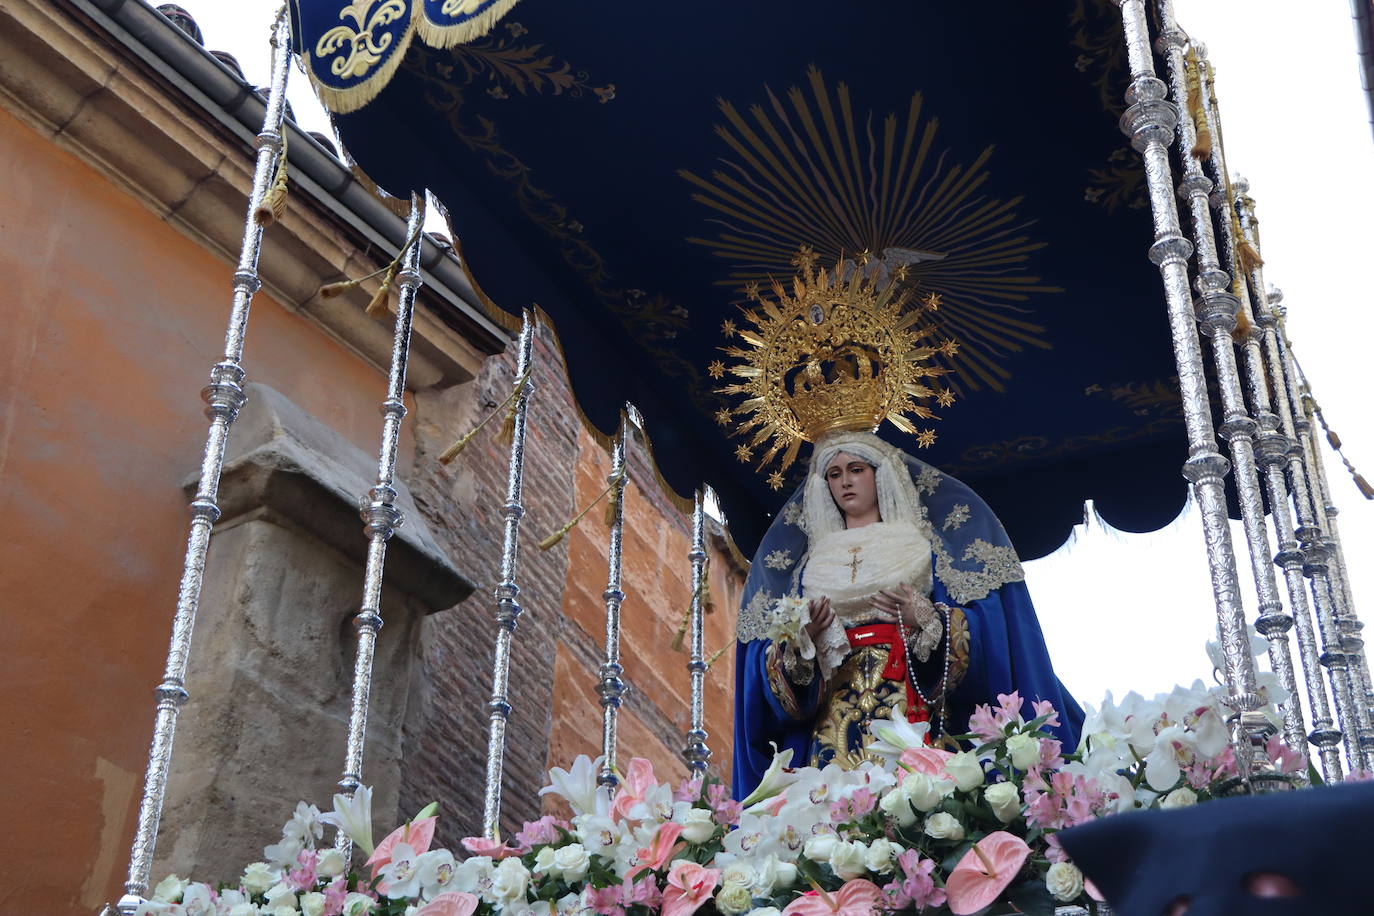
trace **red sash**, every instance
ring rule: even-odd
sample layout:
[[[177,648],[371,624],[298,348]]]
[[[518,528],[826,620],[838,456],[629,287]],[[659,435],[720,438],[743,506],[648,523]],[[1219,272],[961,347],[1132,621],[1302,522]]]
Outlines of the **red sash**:
[[[888,623],[876,623],[848,629],[846,633],[851,647],[882,645],[889,648],[887,665],[880,674],[886,679],[902,682],[905,686],[907,698],[907,720],[912,723],[930,720],[929,711],[924,701],[917,695],[907,663],[907,653],[897,625]]]

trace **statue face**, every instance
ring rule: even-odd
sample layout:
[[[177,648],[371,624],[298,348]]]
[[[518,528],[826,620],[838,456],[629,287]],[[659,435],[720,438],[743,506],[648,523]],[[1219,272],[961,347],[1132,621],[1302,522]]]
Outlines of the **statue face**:
[[[844,514],[849,527],[855,522],[863,524],[879,520],[875,468],[863,459],[841,451],[832,460],[824,472],[833,499]]]

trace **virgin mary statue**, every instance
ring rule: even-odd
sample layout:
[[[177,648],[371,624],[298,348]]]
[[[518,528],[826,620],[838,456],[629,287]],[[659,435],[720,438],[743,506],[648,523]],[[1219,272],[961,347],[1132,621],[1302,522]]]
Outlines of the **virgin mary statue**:
[[[1084,714],[1056,678],[1014,548],[990,508],[969,487],[867,432],[829,431],[815,443],[806,480],[787,501],[762,540],[746,583],[738,619],[733,778],[734,794],[742,799],[755,787],[778,749],[791,749],[796,764],[855,766],[864,759],[869,722],[895,716],[930,724],[927,740],[964,733],[975,705],[1018,691],[1031,718],[1030,701],[1047,699],[1059,713],[1060,725],[1052,730],[1068,749],[1076,746]],[[782,598],[794,598],[806,624],[790,638],[768,638],[772,611]]]

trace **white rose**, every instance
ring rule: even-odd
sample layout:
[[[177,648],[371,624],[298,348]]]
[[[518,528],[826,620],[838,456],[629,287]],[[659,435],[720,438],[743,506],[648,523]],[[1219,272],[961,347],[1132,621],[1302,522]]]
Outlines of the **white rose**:
[[[525,896],[529,879],[529,872],[519,858],[505,858],[492,870],[490,892],[493,899],[503,904],[509,903]]]
[[[965,751],[956,754],[945,761],[944,767],[946,772],[955,783],[959,790],[967,792],[971,791],[984,783],[985,775],[982,766],[977,757],[973,753]]]
[[[840,843],[838,836],[832,833],[824,833],[813,836],[804,843],[803,852],[806,857],[817,863],[828,863],[835,849]]]
[[[317,861],[317,874],[322,877],[329,878],[338,877],[344,873],[348,864],[341,850],[331,847],[320,852]]]
[[[863,875],[867,869],[868,847],[860,841],[839,842],[832,853],[829,864],[836,875],[846,881]]]
[[[1013,766],[1021,771],[1027,771],[1038,763],[1040,759],[1040,739],[1028,734],[1018,733],[1008,738],[1006,744]]]
[[[744,913],[752,908],[753,895],[750,887],[733,883],[722,888],[715,896],[715,904],[721,912],[733,916]]]
[[[533,869],[536,873],[545,874],[550,874],[555,872],[557,868],[555,861],[556,849],[549,846],[544,846],[536,853],[536,857],[533,865]]]
[[[585,876],[590,865],[589,856],[584,846],[577,843],[572,843],[557,850],[553,857],[554,867],[561,871],[563,878],[570,883],[582,880]]]
[[[1014,783],[1001,782],[984,788],[984,797],[998,819],[1004,824],[1008,824],[1015,820],[1021,813],[1021,795]]]
[[[374,905],[374,900],[365,894],[351,891],[345,898],[342,909],[342,916],[364,916],[372,911]]]
[[[227,916],[259,916],[260,911],[256,906],[250,902],[241,902],[230,907],[227,912]]]
[[[931,811],[954,791],[954,783],[945,780],[935,779],[922,773],[912,773],[907,775],[901,786],[902,792],[914,807],[923,813]]]
[[[754,868],[746,861],[737,861],[726,867],[721,876],[721,882],[723,886],[732,886],[752,887],[757,879],[757,875]]]
[[[690,843],[698,844],[707,842],[715,832],[717,826],[714,821],[710,810],[703,808],[691,807],[683,815],[680,822],[685,826],[680,837]]]
[[[264,862],[257,862],[249,865],[245,870],[240,880],[240,884],[248,893],[253,894],[263,893],[276,884],[279,876],[278,870]]]
[[[295,911],[297,904],[296,897],[290,887],[283,883],[278,883],[266,891],[264,895],[269,909],[274,910],[286,906]]]
[[[772,888],[773,891],[789,889],[795,885],[798,874],[798,869],[795,863],[778,860]]]
[[[895,858],[900,853],[900,849],[888,840],[880,837],[869,844],[866,862],[868,870],[878,874],[886,875],[893,871]]]
[[[880,809],[901,827],[907,827],[913,825],[917,819],[915,811],[901,788],[897,788],[884,794],[880,799],[878,805]]]
[[[282,904],[274,907],[272,906],[262,912],[267,916],[299,916],[298,910],[293,906]]]
[[[151,900],[164,903],[176,903],[180,901],[188,882],[174,874],[169,874],[155,886]]]
[[[309,892],[301,896],[300,901],[300,907],[302,916],[322,916],[326,901],[324,894],[317,892]]]
[[[964,838],[964,828],[956,818],[946,812],[939,812],[930,816],[925,823],[924,832],[933,838],[951,840],[957,842]]]
[[[1054,898],[1061,902],[1070,902],[1078,898],[1084,892],[1084,882],[1082,873],[1076,866],[1068,862],[1057,862],[1050,865],[1046,875],[1046,884],[1049,891]]]
[[[778,908],[769,906],[752,909],[746,916],[781,916],[781,912]]]
[[[1196,794],[1191,788],[1184,786],[1171,792],[1160,802],[1159,807],[1165,809],[1172,809],[1186,807],[1196,804],[1198,799]]]

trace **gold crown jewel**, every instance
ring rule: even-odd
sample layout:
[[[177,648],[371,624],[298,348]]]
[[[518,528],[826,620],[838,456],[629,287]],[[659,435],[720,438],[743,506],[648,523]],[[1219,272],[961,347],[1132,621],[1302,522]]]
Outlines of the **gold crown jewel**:
[[[721,348],[736,364],[712,363],[707,370],[717,380],[729,374],[740,380],[716,389],[723,395],[744,397],[736,406],[716,412],[722,426],[738,421],[732,434],[750,437],[735,450],[740,461],[752,461],[755,449],[768,445],[757,466],[761,469],[781,454],[781,464],[767,479],[775,490],[782,487],[782,473],[795,462],[801,445],[834,430],[875,431],[885,419],[927,448],[936,440],[933,429],[919,429],[913,420],[938,420],[928,404],[947,406],[954,400],[951,390],[934,387],[933,380],[950,371],[934,363],[938,353],[951,358],[959,345],[954,340],[933,343],[938,331],[927,316],[939,308],[939,295],[929,294],[915,303],[901,268],[894,283],[861,262],[845,262],[830,271],[816,266],[816,253],[804,247],[792,261],[798,269],[790,287],[774,279],[768,296],[753,282],[744,290],[754,306],[743,311],[744,322],[725,321],[722,328],[727,338],[737,337],[744,343]]]

